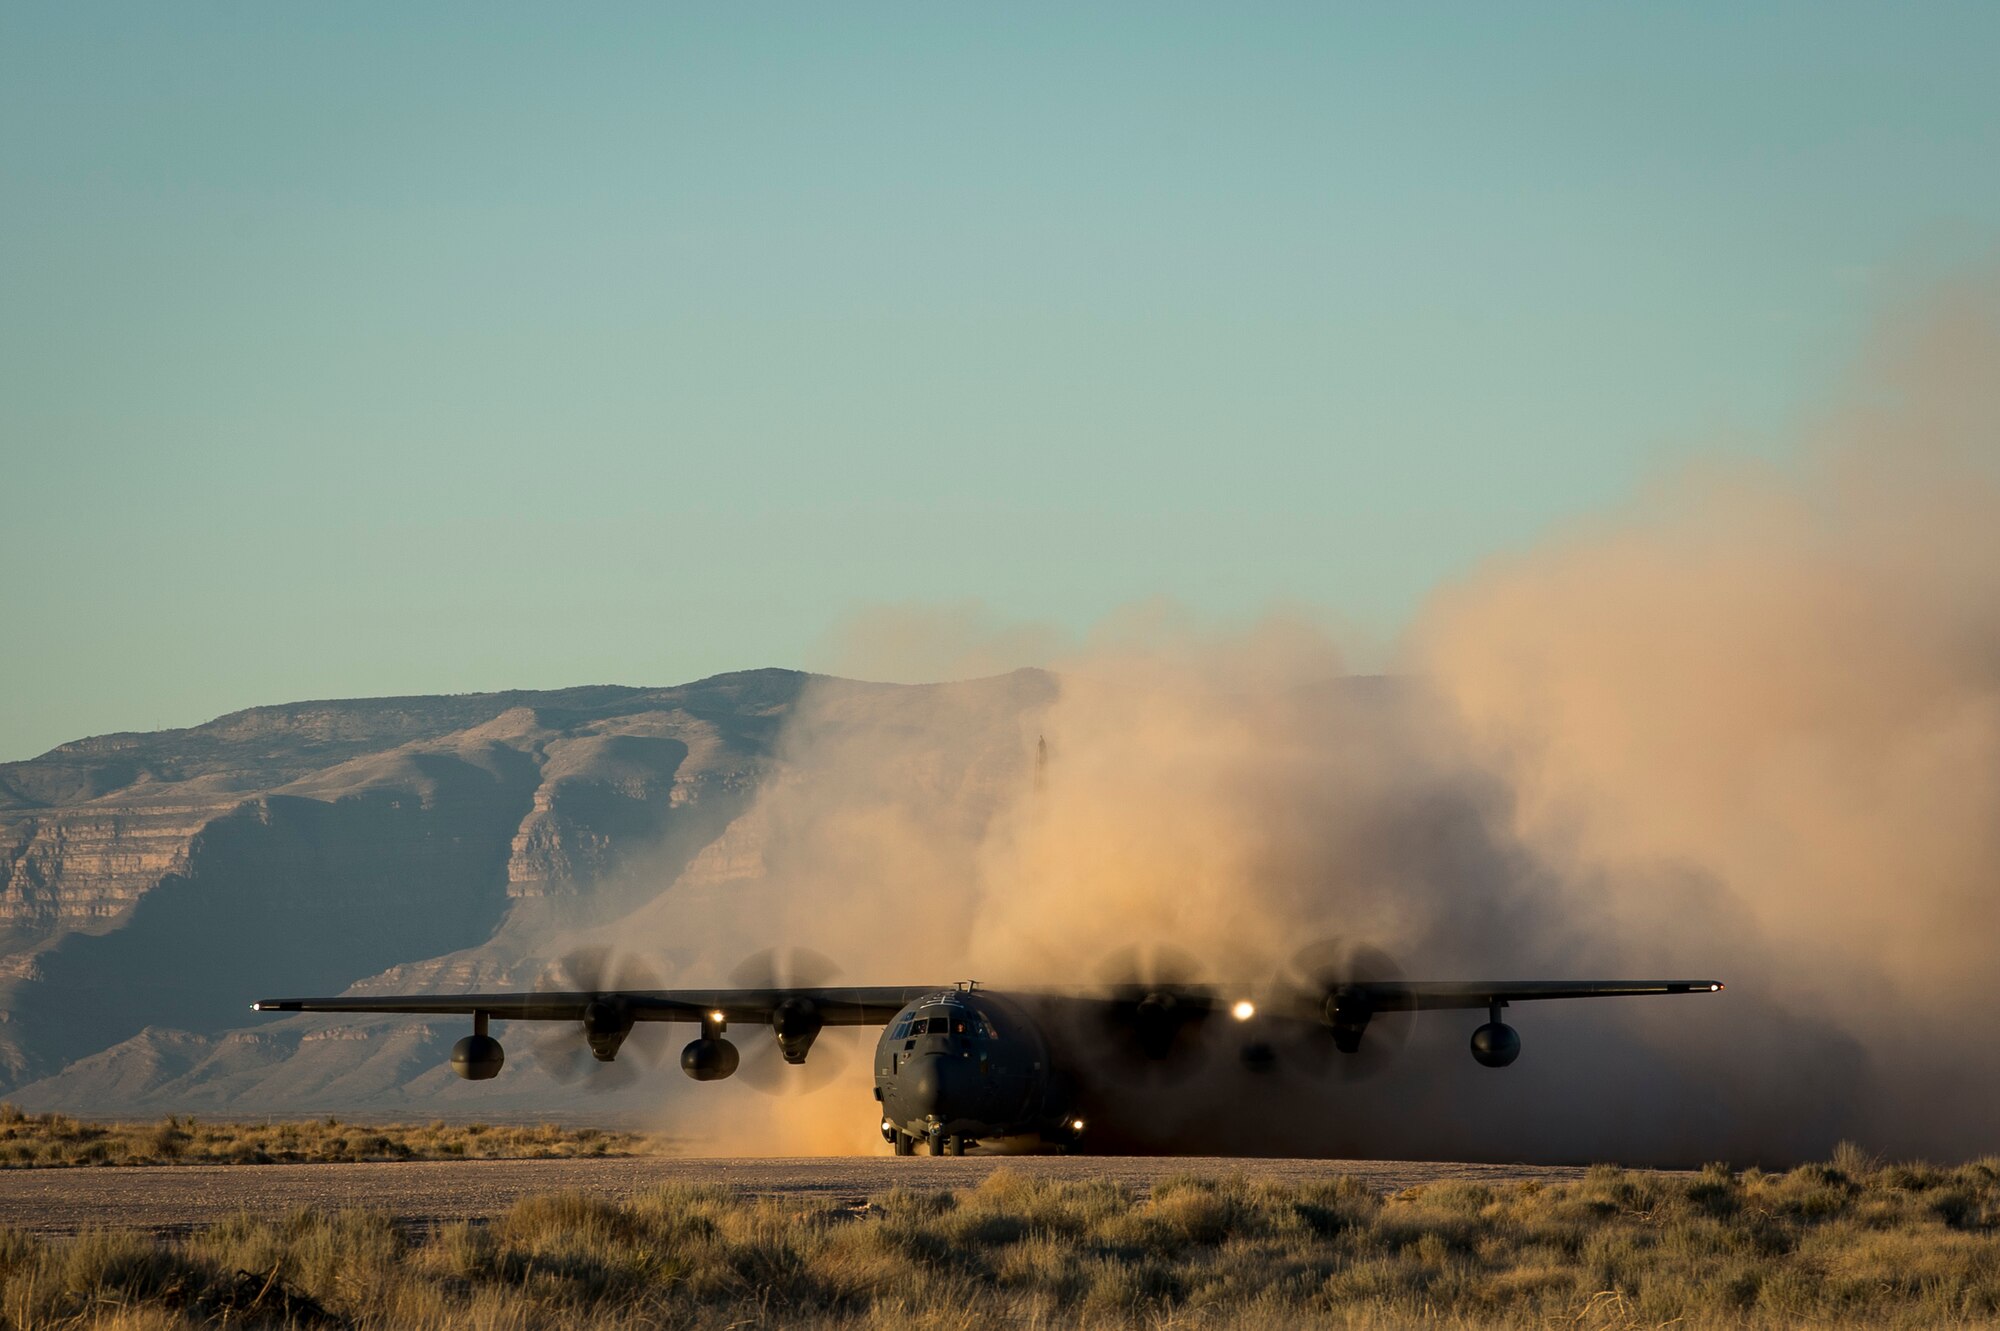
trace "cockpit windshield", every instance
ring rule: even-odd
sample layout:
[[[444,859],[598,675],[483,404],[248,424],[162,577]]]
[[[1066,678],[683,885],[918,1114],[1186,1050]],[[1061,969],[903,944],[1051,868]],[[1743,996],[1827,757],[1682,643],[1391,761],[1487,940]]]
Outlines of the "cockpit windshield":
[[[890,1040],[899,1040],[924,1035],[952,1035],[976,1039],[995,1039],[996,1032],[989,1018],[982,1011],[963,1007],[953,1007],[902,1017],[890,1030]]]

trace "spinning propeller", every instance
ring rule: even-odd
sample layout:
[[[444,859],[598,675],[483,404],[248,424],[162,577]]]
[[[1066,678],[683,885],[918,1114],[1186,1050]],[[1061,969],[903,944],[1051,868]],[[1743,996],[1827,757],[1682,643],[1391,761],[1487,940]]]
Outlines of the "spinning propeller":
[[[1414,1015],[1406,1010],[1376,1011],[1365,987],[1372,983],[1401,982],[1403,973],[1386,951],[1372,945],[1336,937],[1312,943],[1298,950],[1280,970],[1271,988],[1284,1009],[1313,1011],[1321,1024],[1301,1028],[1276,1040],[1255,1042],[1242,1049],[1242,1062],[1253,1071],[1296,1070],[1316,1075],[1333,1071],[1352,1079],[1367,1078],[1384,1070],[1406,1042]]]
[[[739,1032],[744,1053],[737,1075],[752,1088],[771,1094],[801,1094],[820,1089],[838,1078],[850,1058],[846,1040],[824,1041],[824,1029],[817,1005],[807,998],[794,998],[777,1005],[767,1032],[743,1027]],[[761,950],[741,962],[729,975],[733,987],[749,989],[825,989],[838,983],[840,967],[824,955],[803,947],[773,948]]]
[[[1101,1000],[1083,1007],[1084,1037],[1096,1048],[1101,1064],[1127,1080],[1168,1082],[1193,1074],[1202,1058],[1202,1029],[1213,1015],[1211,996],[1199,986],[1203,967],[1191,954],[1170,944],[1134,945],[1110,954],[1096,969]]]
[[[534,1039],[531,1056],[559,1083],[581,1085],[590,1091],[610,1091],[632,1084],[639,1076],[631,1058],[656,1066],[665,1052],[667,1035],[660,1022],[635,1022],[619,996],[622,991],[662,988],[657,974],[636,957],[601,945],[573,949],[544,972],[537,991],[580,991],[593,996],[585,1010],[581,1033],[566,1024],[555,1026]]]

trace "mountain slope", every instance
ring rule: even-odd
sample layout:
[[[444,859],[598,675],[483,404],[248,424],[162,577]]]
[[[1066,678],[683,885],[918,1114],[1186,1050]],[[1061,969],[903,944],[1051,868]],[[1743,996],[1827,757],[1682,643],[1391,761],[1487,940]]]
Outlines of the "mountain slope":
[[[917,766],[967,786],[960,802],[983,808],[979,781],[1016,759],[1019,717],[1051,696],[1054,684],[1038,671],[950,686],[864,685],[766,669],[664,689],[614,687],[307,703],[249,709],[191,729],[91,738],[0,769],[0,1091],[24,1105],[95,1112],[389,1110],[448,1111],[464,1091],[440,1065],[456,1028],[408,1020],[353,1023],[251,1017],[248,999],[274,993],[531,986],[570,937],[652,917],[677,894],[751,891],[787,853],[785,830],[757,811],[759,793],[788,781],[787,732],[810,689],[818,722],[853,735],[857,753],[894,752],[880,737],[922,731],[927,709],[972,697],[997,720],[976,738],[989,755],[919,759]],[[479,1106],[527,1113],[564,1095],[528,1063],[528,1041],[511,1038],[508,1084],[487,1086]],[[667,966],[692,954],[659,932]]]
[[[337,989],[381,969],[483,944],[523,902],[588,898],[624,854],[685,841],[690,855],[732,819],[757,784],[779,726],[808,677],[777,670],[725,676],[676,689],[587,688],[548,692],[308,703],[252,709],[192,729],[81,740],[31,761],[0,766],[0,1008],[0,1077],[19,1086],[153,1026],[211,1035],[243,1021],[245,996],[274,989]]]

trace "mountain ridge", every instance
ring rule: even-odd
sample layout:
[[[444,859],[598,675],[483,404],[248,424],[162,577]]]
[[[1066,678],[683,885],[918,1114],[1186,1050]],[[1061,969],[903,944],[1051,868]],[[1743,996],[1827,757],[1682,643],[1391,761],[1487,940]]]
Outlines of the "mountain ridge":
[[[770,779],[787,770],[784,735],[809,692],[839,725],[907,730],[903,715],[923,700],[972,699],[1002,719],[989,766],[1018,764],[1010,718],[1051,698],[1054,680],[1037,670],[947,685],[871,684],[771,667],[662,687],[620,685],[293,702],[240,709],[194,727],[87,737],[0,768],[0,1092],[25,1104],[101,1113],[242,1105],[281,1113],[332,1096],[341,1110],[452,1097],[450,1078],[435,1078],[440,1035],[423,1023],[363,1025],[337,1041],[248,1017],[245,995],[453,982],[529,982],[544,939],[644,910],[675,890],[728,892],[761,874],[775,829],[745,818]],[[528,1073],[514,1083],[518,1105],[558,1092]]]

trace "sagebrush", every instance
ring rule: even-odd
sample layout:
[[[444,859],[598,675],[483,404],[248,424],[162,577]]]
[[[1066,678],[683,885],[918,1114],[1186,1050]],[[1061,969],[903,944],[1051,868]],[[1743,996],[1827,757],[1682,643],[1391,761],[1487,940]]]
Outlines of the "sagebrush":
[[[488,1222],[414,1233],[378,1214],[304,1211],[282,1220],[243,1217],[182,1239],[102,1232],[58,1240],[0,1234],[0,1314],[11,1327],[174,1327],[196,1324],[379,1328],[784,1327],[1395,1327],[1421,1320],[1454,1327],[1921,1327],[1995,1324],[2000,1318],[2000,1158],[1951,1168],[1865,1162],[1845,1159],[1776,1174],[1713,1167],[1696,1174],[1629,1173],[1603,1167],[1570,1184],[1437,1184],[1382,1197],[1352,1178],[1299,1187],[1240,1174],[1173,1177],[1142,1197],[1112,1183],[1044,1181],[1002,1169],[963,1192],[895,1190],[860,1204],[741,1197],[716,1187],[670,1186],[622,1203],[571,1192],[529,1198]]]
[[[543,1158],[647,1154],[667,1150],[667,1142],[643,1134],[543,1124],[505,1125],[447,1123],[367,1125],[346,1123],[337,1118],[256,1124],[202,1121],[190,1116],[169,1116],[151,1123],[86,1122],[61,1113],[25,1114],[13,1105],[0,1103],[0,1168],[190,1164],[246,1164],[497,1158]]]

